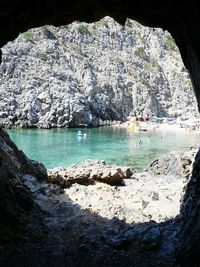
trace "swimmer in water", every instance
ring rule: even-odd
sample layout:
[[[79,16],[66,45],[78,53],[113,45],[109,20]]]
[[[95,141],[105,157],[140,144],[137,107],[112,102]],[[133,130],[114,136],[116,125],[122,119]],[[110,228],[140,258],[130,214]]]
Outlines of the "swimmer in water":
[[[142,141],[140,139],[138,143],[139,144],[135,144],[136,147],[140,147],[142,145]]]

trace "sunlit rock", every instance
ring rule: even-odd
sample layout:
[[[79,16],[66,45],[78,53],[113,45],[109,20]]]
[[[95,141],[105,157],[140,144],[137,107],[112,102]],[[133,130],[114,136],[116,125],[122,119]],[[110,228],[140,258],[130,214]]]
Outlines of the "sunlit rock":
[[[155,115],[160,116],[171,116],[188,118],[197,116],[197,109],[189,75],[184,66],[178,49],[169,33],[160,29],[145,27],[132,20],[128,19],[123,27],[110,17],[106,17],[99,21],[91,24],[75,22],[69,25],[58,27],[48,26],[32,29],[20,34],[18,38],[3,47],[2,62],[0,69],[1,78],[0,85],[0,122],[3,127],[39,127],[44,128],[59,127],[94,126],[109,125],[113,121],[125,121],[130,113]]]

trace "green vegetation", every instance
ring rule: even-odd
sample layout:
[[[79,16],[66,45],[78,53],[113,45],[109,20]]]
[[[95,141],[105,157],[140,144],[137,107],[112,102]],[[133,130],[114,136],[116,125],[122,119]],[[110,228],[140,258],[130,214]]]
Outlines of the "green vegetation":
[[[150,85],[148,81],[144,76],[143,74],[140,78],[139,82],[143,84],[148,88],[148,92],[149,96],[154,96],[158,93],[158,89],[157,88]]]
[[[155,96],[158,92],[158,88],[151,86],[148,82],[148,81],[144,76],[143,74],[140,78],[139,82],[143,84],[148,88],[148,92],[149,96]]]
[[[29,41],[31,39],[32,35],[33,34],[29,31],[27,31],[23,33],[23,36],[26,41]]]
[[[87,45],[91,44],[90,43],[90,41],[88,40],[84,40],[84,44]]]
[[[48,60],[48,56],[44,53],[38,53],[37,55],[39,59],[46,61]]]
[[[57,28],[62,31],[63,29],[63,31],[68,29],[70,27],[67,25],[62,25]]]
[[[192,87],[192,81],[184,76],[180,73],[175,72],[174,75],[174,77],[178,79],[180,81],[186,84],[187,86]]]
[[[165,40],[167,48],[167,49],[174,50],[176,49],[175,43],[172,37],[170,37],[172,36],[168,34],[167,36],[166,34]]]
[[[149,86],[149,84],[147,80],[144,76],[145,75],[142,75],[139,80],[139,82],[147,86],[148,88]]]
[[[185,78],[182,74],[178,73],[177,74],[176,76],[180,81],[185,82]]]
[[[77,30],[80,34],[85,35],[89,33],[87,26],[83,24],[80,24],[77,28]]]
[[[152,58],[151,57],[150,62],[153,68],[157,68],[158,71],[162,71],[162,67],[159,65],[158,61],[155,60],[157,59]]]
[[[96,26],[92,26],[94,27],[91,29],[90,28],[90,33],[94,36],[96,37],[98,34],[98,28],[97,30]]]
[[[87,57],[87,54],[82,51],[80,46],[79,46],[75,44],[71,44],[71,47],[74,51],[76,53],[83,57]]]
[[[120,58],[116,58],[116,60],[117,64],[124,65],[124,63],[122,59]]]
[[[134,53],[136,56],[143,57],[145,56],[145,51],[144,47],[138,47],[135,51]]]
[[[102,20],[98,22],[98,24],[100,27],[104,27],[109,28],[108,25],[107,21],[103,20]]]
[[[162,71],[162,68],[156,60],[157,59],[151,58],[149,62],[147,62],[143,65],[143,69],[144,71],[148,71],[152,69],[152,68],[156,68],[159,72]]]
[[[152,67],[150,62],[148,62],[144,64],[143,67],[144,72],[145,71],[149,71],[151,68]]]
[[[146,40],[145,37],[140,35],[139,37],[142,43],[145,44]]]
[[[180,82],[184,82],[185,83],[190,81],[190,80],[183,76],[182,73],[181,73],[174,71],[173,74],[174,78],[179,80]]]
[[[189,79],[186,80],[187,85],[191,87],[192,85],[192,81]]]

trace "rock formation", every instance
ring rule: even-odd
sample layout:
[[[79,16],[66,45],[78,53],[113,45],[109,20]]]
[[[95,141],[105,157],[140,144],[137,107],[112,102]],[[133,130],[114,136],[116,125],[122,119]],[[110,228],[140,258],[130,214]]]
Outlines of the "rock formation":
[[[17,39],[3,47],[2,62],[0,69],[0,122],[3,127],[36,127],[49,128],[53,127],[96,126],[108,124],[112,121],[118,120],[122,121],[126,120],[130,113],[145,114],[160,116],[173,116],[188,117],[198,115],[190,79],[181,59],[178,49],[169,33],[160,29],[145,27],[127,18],[125,26],[121,26],[111,18],[107,17],[98,22],[90,24],[75,22],[69,25],[56,28],[52,26],[46,26],[30,30],[19,35]]]
[[[62,167],[63,168],[55,168],[48,171],[48,178],[52,183],[59,184],[63,188],[71,187],[70,186],[75,183],[86,185],[94,184],[98,182],[106,183],[110,185],[123,185],[123,179],[129,178],[134,173],[130,168],[114,166],[105,164],[105,161],[97,160],[87,160],[81,164],[77,164],[66,168]]]
[[[180,211],[180,202],[185,192],[186,185],[191,175],[195,156],[198,147],[191,147],[188,151],[182,152],[172,152],[156,159],[151,163],[146,171],[139,173],[133,173],[129,168],[106,165],[104,161],[97,161],[91,160],[65,168],[55,168],[48,171],[48,179],[52,182],[59,185],[63,188],[66,195],[76,203],[85,209],[89,209],[92,212],[97,212],[100,216],[108,218],[118,217],[120,219],[124,219],[129,223],[153,220],[160,222],[176,216]]]
[[[198,148],[196,147],[190,147],[189,151],[183,152],[172,152],[166,155],[161,156],[153,161],[149,166],[147,169],[152,173],[156,175],[168,175],[181,176],[183,179],[188,180],[192,172],[193,165],[196,153],[198,152]]]
[[[30,160],[25,156],[23,152],[18,150],[14,143],[10,140],[9,136],[0,128],[0,216],[0,242],[7,242],[11,240],[17,236],[20,232],[23,233],[28,220],[31,220],[32,217],[38,217],[39,221],[39,214],[40,210],[33,199],[32,195],[23,182],[26,176],[29,176],[33,178],[37,181],[45,181],[47,178],[47,172],[43,164]]]
[[[88,21],[96,21],[106,15],[110,15],[123,24],[127,17],[134,18],[148,25],[162,27],[169,30],[173,35],[180,49],[185,64],[191,73],[195,92],[198,104],[200,103],[200,81],[199,77],[200,61],[200,50],[199,33],[198,29],[200,25],[199,9],[199,5],[198,1],[186,1],[182,2],[178,1],[143,1],[139,0],[133,1],[115,0],[101,1],[97,0],[93,1],[82,1],[78,0],[70,1],[56,1],[52,0],[44,1],[30,0],[28,5],[20,0],[14,0],[11,7],[10,1],[0,1],[1,18],[0,29],[1,29],[0,42],[1,46],[9,40],[16,38],[19,32],[25,31],[30,28],[47,24],[60,25],[70,23],[75,20]],[[199,179],[199,155],[198,155],[189,188],[186,194],[186,199],[190,200],[190,207],[181,220],[185,222],[186,227],[182,229],[183,238],[181,243],[180,256],[183,260],[183,265],[188,266],[198,266],[199,262],[199,219]],[[157,243],[153,242],[148,243],[151,236],[147,230],[147,235],[142,239],[145,246],[139,247],[137,242],[131,247],[132,253],[129,258],[124,251],[118,249],[113,257],[109,259],[109,248],[105,246],[106,257],[100,259],[101,250],[95,258],[96,260],[95,265],[106,265],[106,260],[110,259],[110,264],[115,265],[127,266],[133,263],[138,266],[176,266],[175,261],[169,264],[167,256],[163,261],[158,262],[152,258],[154,254],[153,250]],[[81,255],[79,262],[76,261],[77,265],[82,266],[87,259],[88,251],[84,241],[90,237],[93,242],[90,247],[95,248],[94,243],[98,248],[98,243],[101,237],[92,235],[92,231],[88,231],[87,235],[83,236],[83,241],[80,249]],[[125,249],[130,243],[128,238],[123,238],[123,233],[126,237],[131,231],[115,227],[116,221],[111,224],[113,231],[119,230],[119,238],[113,238],[113,244],[119,244],[118,248]],[[61,265],[61,260],[64,253],[59,255],[52,250],[47,253],[46,261],[47,265],[56,266]],[[30,258],[28,266],[45,265],[41,254],[34,248],[35,257]],[[138,225],[138,230],[133,230],[132,241],[138,232],[145,232],[149,226]],[[150,233],[155,235],[154,241],[161,240],[158,229],[154,227]],[[17,266],[13,252],[9,259],[9,265]],[[23,258],[20,263],[24,264],[28,260],[23,252]],[[144,255],[142,253],[146,246],[151,250]],[[71,265],[71,257],[68,257],[67,265]],[[164,247],[170,251],[170,246]],[[134,248],[139,248],[135,253]],[[62,264],[66,267],[66,261]],[[14,193],[17,188],[13,188]],[[53,238],[53,242],[58,241]],[[57,246],[56,251],[59,251]],[[138,260],[142,258],[142,261]],[[13,265],[11,264],[12,259]]]

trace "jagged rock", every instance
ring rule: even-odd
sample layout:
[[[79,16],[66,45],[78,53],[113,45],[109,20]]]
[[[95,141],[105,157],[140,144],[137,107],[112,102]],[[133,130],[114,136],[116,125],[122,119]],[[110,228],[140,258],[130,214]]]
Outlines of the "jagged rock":
[[[32,175],[37,182],[45,181],[47,177],[47,173],[46,169],[43,164],[30,160],[25,156],[23,152],[18,150],[16,146],[11,140],[7,134],[0,128],[0,243],[4,241],[9,241],[16,237],[19,233],[23,231],[30,212],[36,217],[40,210],[34,201],[33,197],[30,193],[26,186],[23,182],[23,175]]]
[[[83,163],[75,165],[65,168],[55,168],[48,171],[48,177],[49,181],[58,184],[64,188],[70,187],[72,184],[76,183],[84,185],[94,184],[96,182],[101,182],[106,183],[112,185],[119,185],[123,183],[123,179],[130,178],[133,172],[130,168],[123,167],[119,167],[105,164],[105,161],[97,160],[88,160]]]
[[[188,72],[185,68],[178,50],[170,34],[166,31],[145,27],[129,19],[126,22],[125,26],[120,25],[108,16],[98,22],[90,24],[77,22],[61,27],[46,26],[33,29],[19,35],[17,39],[9,43],[2,48],[2,63],[0,67],[0,124],[5,127],[40,127],[44,128],[59,127],[71,127],[87,125],[92,126],[110,125],[114,121],[125,121],[130,113],[147,113],[159,116],[166,116],[171,115],[185,117],[198,116],[196,105]]]
[[[191,176],[193,164],[194,162],[194,158],[199,148],[195,147],[191,147],[190,149],[184,152],[172,152],[168,154],[161,156],[153,161],[150,165],[149,164],[148,170],[156,175],[167,175],[171,174],[176,175],[183,178],[184,179],[189,180],[187,179]]]
[[[147,222],[151,220],[158,222],[174,217],[180,212],[180,201],[183,196],[185,183],[180,177],[169,175],[164,175],[156,176],[146,172],[144,173],[134,173],[130,179],[124,179],[124,186],[113,187],[104,183],[97,183],[94,185],[88,185],[88,186],[77,184],[73,184],[70,188],[64,189],[66,195],[74,202],[82,207],[98,214],[103,217],[110,218],[116,217],[121,220],[125,220],[127,223]]]

